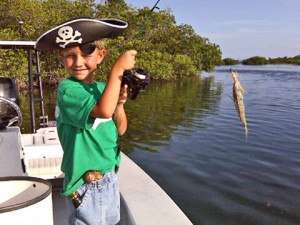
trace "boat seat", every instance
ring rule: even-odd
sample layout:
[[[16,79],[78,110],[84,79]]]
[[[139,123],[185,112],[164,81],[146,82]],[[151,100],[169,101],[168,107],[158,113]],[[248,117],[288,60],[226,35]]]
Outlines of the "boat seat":
[[[61,170],[61,165],[62,161],[63,151],[60,145],[54,145],[40,145],[24,146],[24,160],[26,171],[28,175],[45,179],[52,179],[64,176]]]
[[[63,151],[57,134],[56,127],[48,127],[44,128],[38,129],[36,133],[32,134],[22,134],[23,145],[24,159],[27,175],[37,177],[45,179],[53,179],[64,176],[60,168],[62,163]]]
[[[59,177],[62,173],[60,169],[61,164],[62,162],[62,158],[60,157],[53,157],[51,158],[33,158],[28,160],[28,165],[27,172],[30,176],[34,176],[41,177],[45,178],[50,176],[51,178],[55,178]]]

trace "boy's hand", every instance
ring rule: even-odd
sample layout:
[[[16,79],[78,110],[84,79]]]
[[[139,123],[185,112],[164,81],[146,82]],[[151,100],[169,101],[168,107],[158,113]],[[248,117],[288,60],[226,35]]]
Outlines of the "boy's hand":
[[[122,73],[126,70],[130,70],[134,68],[135,62],[135,57],[137,53],[137,51],[133,50],[129,50],[124,53],[118,58],[113,67],[114,68],[112,69],[118,73],[124,74]]]
[[[128,85],[125,85],[121,87],[118,101],[118,104],[124,104],[126,102],[127,98],[127,91]]]

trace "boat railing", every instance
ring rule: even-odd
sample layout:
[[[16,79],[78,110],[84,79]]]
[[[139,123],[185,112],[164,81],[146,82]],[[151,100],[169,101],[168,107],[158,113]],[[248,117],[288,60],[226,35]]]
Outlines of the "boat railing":
[[[31,123],[31,132],[36,133],[37,128],[36,124],[36,120],[35,103],[39,104],[41,116],[37,117],[41,120],[40,126],[45,127],[49,126],[48,117],[45,113],[44,105],[43,88],[40,64],[39,56],[39,52],[34,48],[36,42],[32,41],[0,41],[0,49],[21,49],[27,51],[28,71],[29,91],[30,107]],[[35,89],[38,89],[37,94]],[[5,97],[7,96],[2,96]]]

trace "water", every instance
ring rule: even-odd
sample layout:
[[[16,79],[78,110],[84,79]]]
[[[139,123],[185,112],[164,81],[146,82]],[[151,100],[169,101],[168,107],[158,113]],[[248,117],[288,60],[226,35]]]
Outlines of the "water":
[[[167,83],[153,82],[147,88],[146,92],[139,95],[135,101],[128,100],[127,109],[129,124],[127,132],[121,139],[122,150],[148,173],[156,182],[160,184],[186,214],[194,224],[205,225],[296,225],[300,224],[300,155],[300,121],[300,67],[283,65],[273,66],[233,66],[232,69],[237,70],[241,83],[248,92],[244,97],[249,133],[247,141],[232,99],[232,80],[229,73],[229,67],[218,67],[213,74],[203,74],[197,79]],[[49,116],[53,118],[53,102],[47,103]],[[53,95],[53,91],[46,94]]]

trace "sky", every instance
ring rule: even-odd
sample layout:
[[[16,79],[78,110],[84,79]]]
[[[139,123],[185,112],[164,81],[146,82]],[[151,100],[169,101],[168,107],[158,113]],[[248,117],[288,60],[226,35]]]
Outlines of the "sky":
[[[208,38],[210,42],[219,45],[222,52],[222,58],[246,59],[253,56],[272,57],[293,57],[300,54],[300,0],[160,0],[157,6],[162,10],[170,9],[176,20],[177,25],[184,24],[191,25],[196,33],[203,37]],[[151,8],[158,0],[125,0],[126,4],[139,8],[147,7]]]

